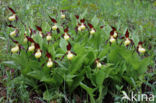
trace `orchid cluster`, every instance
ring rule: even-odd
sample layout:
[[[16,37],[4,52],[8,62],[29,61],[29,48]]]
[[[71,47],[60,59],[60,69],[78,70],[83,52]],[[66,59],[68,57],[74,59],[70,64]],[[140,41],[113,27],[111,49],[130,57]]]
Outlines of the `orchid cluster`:
[[[29,44],[27,48],[22,47],[22,46],[18,41],[14,40],[17,36],[19,32],[19,28],[17,28],[11,24],[7,26],[14,29],[15,30],[11,32],[10,35],[11,40],[15,43],[15,45],[11,50],[12,53],[17,53],[21,51],[22,49],[26,49],[26,52],[31,52],[32,54],[34,53],[35,58],[39,59],[45,54],[45,55],[48,59],[46,63],[47,63],[46,67],[50,68],[52,67],[54,63],[56,63],[53,59],[52,61],[52,56],[47,50],[46,53],[42,50],[41,49],[39,43],[36,42],[33,38],[34,38],[34,34],[38,33],[39,34],[41,38],[46,38],[47,42],[49,42],[53,40],[52,32],[55,31],[59,34],[60,32],[60,28],[59,28],[57,20],[49,16],[50,19],[52,23],[51,30],[46,33],[44,33],[41,27],[36,25],[36,29],[38,30],[34,30],[31,28],[29,28],[29,33],[25,31],[24,36],[23,42]],[[134,44],[133,40],[129,37],[129,32],[127,28],[127,30],[124,37],[119,38],[119,33],[118,33],[116,28],[112,26],[112,30],[110,32],[110,36],[107,42],[109,41],[110,44],[118,43],[117,42],[118,39],[123,39],[123,40],[120,45],[125,44],[123,45],[127,47],[130,46],[134,46]],[[76,24],[75,31],[76,33],[86,31],[91,35],[96,35],[96,28],[91,23],[87,23],[85,19],[80,19],[79,15],[75,15],[76,19]],[[69,39],[74,40],[69,32],[69,30],[68,26],[66,27],[62,27],[64,28],[64,32],[60,37],[59,39],[62,38],[68,42],[68,45],[66,46],[67,52],[59,59],[62,60],[63,60],[65,56],[66,56],[68,60],[72,60],[77,54],[75,53],[71,50],[72,46]],[[12,13],[12,15],[7,19],[11,22],[16,21],[16,22],[18,21],[18,17],[16,13],[12,8],[8,7],[8,8]],[[143,46],[143,42],[139,42],[137,47],[136,48],[137,53],[140,54],[144,54],[146,51],[145,47],[144,49]],[[100,58],[96,58],[95,63],[97,68],[101,68],[103,64],[100,60]],[[65,10],[61,10],[61,14],[60,18],[62,19],[66,19]],[[100,26],[101,29],[105,27],[104,26]],[[29,34],[31,35],[28,35]]]

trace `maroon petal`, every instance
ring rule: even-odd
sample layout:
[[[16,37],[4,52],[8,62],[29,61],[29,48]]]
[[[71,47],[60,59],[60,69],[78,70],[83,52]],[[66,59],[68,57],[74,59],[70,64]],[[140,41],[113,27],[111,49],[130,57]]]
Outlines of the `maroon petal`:
[[[8,25],[6,26],[13,28],[17,28],[12,25]]]
[[[8,8],[13,14],[17,14],[16,13],[12,8],[8,7]]]
[[[75,15],[76,19],[79,19],[79,16],[77,15]]]
[[[35,43],[35,49],[40,49],[40,47],[38,43]]]
[[[110,27],[114,30],[112,31],[116,31],[116,28],[112,26]]]
[[[16,21],[18,21],[18,16],[16,16]]]
[[[42,28],[38,26],[36,26],[36,27],[38,31],[42,31]]]
[[[125,34],[125,37],[128,38],[129,36],[128,28]]]
[[[51,54],[47,52],[46,55],[48,58],[51,58]]]
[[[88,25],[92,30],[93,26],[93,25],[89,23],[88,22]]]
[[[105,27],[104,26],[100,26],[101,29]]]
[[[68,41],[67,49],[68,51],[71,50],[71,45]]]
[[[29,41],[33,43],[34,43],[34,41],[31,37],[27,36],[26,37],[28,40]]]
[[[65,30],[64,28],[64,32],[66,32],[67,34],[68,30],[68,26]]]
[[[66,12],[66,10],[61,10],[62,13]]]
[[[49,15],[49,17],[53,23],[57,23],[57,22],[53,17],[52,19]]]
[[[112,36],[114,35],[114,31],[112,30],[110,33],[111,37]]]
[[[140,41],[138,44],[138,45],[142,45],[144,43]]]
[[[81,19],[80,22],[83,23],[85,22],[85,19]]]

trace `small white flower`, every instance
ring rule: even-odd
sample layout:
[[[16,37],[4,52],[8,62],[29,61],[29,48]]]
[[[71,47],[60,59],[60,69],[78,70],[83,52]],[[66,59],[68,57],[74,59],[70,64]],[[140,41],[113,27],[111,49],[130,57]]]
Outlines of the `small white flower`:
[[[141,46],[140,45],[138,49],[139,53],[143,53],[142,54],[146,52],[146,50]]]
[[[47,41],[50,41],[52,39],[51,35],[47,35],[46,38]]]
[[[61,19],[64,19],[65,18],[65,14],[61,14]]]
[[[19,46],[17,45],[11,49],[12,54],[13,53],[17,53],[19,50]]]
[[[116,42],[116,39],[112,36],[111,35],[110,42],[112,43]]]
[[[84,24],[82,23],[80,27],[82,31],[83,30],[86,28]]]
[[[99,62],[97,62],[97,68],[101,68],[102,66],[103,65]]]
[[[91,29],[90,34],[94,34],[95,32],[95,30],[93,29]]]
[[[129,45],[131,42],[127,37],[124,43],[125,46]]]
[[[34,51],[35,47],[33,42],[30,47],[28,49],[29,53],[30,52]]]
[[[117,33],[115,30],[113,37],[116,38],[118,34]]]
[[[16,19],[16,15],[15,14],[11,16],[7,19],[10,21],[14,21]]]
[[[16,34],[17,30],[14,30],[14,31],[10,33],[11,38],[12,37],[16,36]]]
[[[41,52],[39,48],[35,54],[36,59],[37,58],[40,58],[41,56]]]
[[[52,25],[52,30],[56,30],[58,28],[56,24],[53,26]]]
[[[67,40],[69,40],[70,37],[69,36],[66,32],[64,35],[64,39]]]
[[[69,50],[68,52],[67,57],[68,60],[72,60],[74,56],[73,53],[72,54]]]
[[[47,67],[49,68],[53,66],[53,62],[52,61],[50,57],[47,63]]]

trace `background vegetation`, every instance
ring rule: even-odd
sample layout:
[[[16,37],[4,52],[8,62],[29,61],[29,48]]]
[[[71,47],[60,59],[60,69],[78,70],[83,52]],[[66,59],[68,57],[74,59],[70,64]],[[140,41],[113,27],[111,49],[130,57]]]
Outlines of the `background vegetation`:
[[[156,96],[156,76],[155,66],[156,58],[155,60],[156,32],[156,2],[151,0],[2,0],[0,3],[0,61],[0,102],[19,103],[23,102],[42,103],[50,102],[54,103],[57,101],[58,103],[63,102],[77,103],[84,102],[88,103],[93,102],[99,103],[103,101],[107,103],[116,102],[120,102],[122,95],[122,91],[125,91],[129,93],[132,91],[144,93],[152,93]],[[100,71],[92,70],[88,65],[92,65],[87,62],[97,58],[97,54],[93,49],[84,50],[80,51],[79,48],[81,48],[78,41],[73,47],[75,52],[86,53],[85,61],[79,60],[85,55],[80,55],[74,62],[65,64],[59,64],[62,69],[61,72],[66,72],[66,77],[62,77],[60,78],[56,75],[63,75],[56,69],[52,72],[55,74],[54,79],[58,79],[59,82],[55,84],[60,88],[55,88],[54,83],[46,83],[50,80],[40,80],[44,78],[37,77],[33,75],[34,72],[27,75],[20,71],[20,66],[25,60],[25,65],[22,67],[26,67],[27,59],[19,58],[25,56],[24,52],[20,57],[16,55],[12,58],[9,47],[13,45],[9,38],[9,34],[12,30],[5,25],[8,23],[8,18],[11,14],[7,7],[9,6],[14,9],[19,17],[19,21],[21,21],[35,30],[35,25],[38,25],[42,27],[44,31],[49,30],[48,28],[51,26],[51,22],[48,16],[55,17],[57,13],[61,10],[67,10],[68,12],[66,15],[74,20],[74,14],[79,14],[80,15],[92,23],[93,25],[97,23],[98,26],[105,25],[104,31],[99,30],[97,34],[103,34],[102,39],[97,44],[106,49],[98,56],[105,59],[105,54],[108,54],[107,61],[107,66]],[[110,26],[115,26],[120,33],[124,35],[126,29],[128,28],[130,32],[131,37],[136,45],[140,41],[145,41],[145,47],[147,50],[147,55],[139,57],[136,53],[135,56],[129,55],[133,50],[128,50],[123,47],[113,46],[111,49],[108,45],[104,45],[105,40],[109,37]],[[84,62],[86,66],[86,71],[75,71],[73,74],[67,73],[71,71],[63,70],[71,64],[78,69],[83,68],[78,66],[74,63],[79,63]],[[20,23],[14,23],[17,27],[21,28],[21,34],[25,33],[24,32],[24,26]],[[96,48],[97,39],[91,41],[88,47],[92,46],[91,42],[95,43]],[[38,68],[36,64],[31,64],[27,66],[28,67],[32,66]],[[118,55],[124,57],[120,59],[120,64],[118,61]],[[129,69],[133,68],[132,67],[139,69],[135,71]],[[60,44],[54,46],[57,48],[59,48]],[[74,88],[70,92],[69,88]],[[63,44],[65,41],[59,41]],[[73,26],[73,24],[71,23],[68,25]],[[74,30],[70,32],[74,34]],[[113,51],[109,52],[110,48],[111,50],[113,49]],[[127,67],[127,61],[129,64]],[[78,78],[82,76],[83,78]],[[94,55],[95,57],[90,56]],[[36,76],[40,76],[40,74]],[[21,62],[19,61],[24,60]]]

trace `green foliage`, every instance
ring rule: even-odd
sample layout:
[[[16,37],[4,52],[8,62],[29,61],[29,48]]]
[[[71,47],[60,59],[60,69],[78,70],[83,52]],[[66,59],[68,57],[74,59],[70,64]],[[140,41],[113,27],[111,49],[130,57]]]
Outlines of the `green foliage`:
[[[145,81],[147,71],[149,65],[154,65],[153,58],[154,58],[153,47],[149,49],[149,45],[154,45],[155,43],[153,39],[155,30],[155,24],[153,23],[155,15],[151,14],[154,10],[150,8],[144,8],[151,5],[146,1],[141,2],[139,1],[132,1],[125,0],[125,3],[121,0],[115,2],[112,0],[100,0],[97,2],[94,0],[87,1],[84,0],[72,1],[72,5],[69,0],[52,0],[54,1],[47,0],[47,2],[35,0],[33,1],[25,1],[21,0],[18,2],[22,5],[20,7],[14,1],[10,1],[11,7],[16,10],[17,14],[19,17],[19,21],[10,23],[19,29],[19,37],[12,37],[20,43],[24,48],[19,53],[13,54],[10,53],[10,47],[14,47],[15,45],[9,38],[9,33],[13,31],[13,28],[5,27],[1,27],[5,35],[0,35],[6,38],[9,53],[7,54],[9,59],[8,61],[3,61],[2,64],[15,69],[18,73],[12,81],[8,81],[8,87],[14,88],[18,86],[19,94],[24,96],[19,97],[23,101],[28,102],[29,95],[27,89],[29,86],[43,96],[43,99],[49,102],[52,100],[58,100],[58,102],[67,101],[65,97],[66,93],[73,94],[77,89],[86,91],[87,95],[89,95],[89,102],[94,103],[102,103],[106,95],[112,93],[112,94],[117,91],[119,92],[126,89],[122,87],[130,87],[135,90],[139,88]],[[44,34],[50,31],[53,24],[47,16],[50,16],[56,19],[58,23],[57,24],[60,30],[60,34],[53,30],[52,35],[52,39],[49,43],[46,39],[39,36],[39,32],[33,33],[34,37],[33,38],[35,42],[39,44],[42,51],[42,55],[40,59],[36,59],[34,55],[36,52],[28,52],[27,50],[31,43],[30,42],[24,43],[23,42],[25,30],[27,32],[26,36],[30,36],[29,27],[36,29],[35,25],[41,26]],[[132,38],[136,47],[139,41],[145,40],[145,44],[144,46],[147,50],[145,55],[138,55],[134,47],[126,47],[120,44],[123,40],[118,39],[118,43],[109,45],[109,34],[111,30],[111,26],[115,26],[120,35],[118,36],[123,36],[127,28],[130,30],[130,38]],[[89,29],[76,33],[74,28],[77,24],[74,14],[80,14],[80,19],[86,18],[87,23],[91,23],[97,31],[92,35],[89,34]],[[76,54],[72,60],[68,60],[66,55],[62,60],[62,58],[68,50],[66,48],[69,41],[72,46],[71,50]],[[46,67],[47,59],[46,54],[47,50],[51,54],[54,65],[50,68]],[[61,35],[64,33],[63,29],[68,26],[69,28],[69,33],[71,36],[70,40],[66,41]],[[65,8],[69,12],[65,12],[66,18],[65,20],[60,19],[60,10]],[[97,68],[96,61],[99,57],[101,63],[104,62],[101,68]],[[6,8],[2,8],[3,13],[9,17],[11,13],[5,13]],[[104,25],[104,28],[100,29],[100,25]],[[47,89],[41,89],[40,86],[42,86]],[[80,90],[76,94],[81,95]],[[154,87],[147,83],[147,84],[151,86],[154,91]],[[3,21],[7,22],[7,18]],[[25,26],[20,22],[24,22]],[[65,23],[63,27],[61,23]],[[2,53],[0,49],[0,57]],[[0,98],[1,102],[4,98]],[[151,16],[154,17],[148,20]],[[144,13],[145,10],[149,12]],[[52,7],[51,4],[55,4]],[[128,4],[128,7],[124,6]],[[11,84],[15,84],[12,87]],[[15,7],[19,7],[19,9]]]

